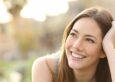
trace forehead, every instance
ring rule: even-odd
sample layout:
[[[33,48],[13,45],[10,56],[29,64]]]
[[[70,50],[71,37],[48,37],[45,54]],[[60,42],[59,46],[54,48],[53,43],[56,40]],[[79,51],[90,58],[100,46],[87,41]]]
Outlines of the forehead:
[[[93,35],[97,37],[102,36],[101,30],[96,21],[91,18],[85,17],[87,18],[82,18],[75,22],[75,24],[74,24],[72,29],[74,29],[78,31],[80,33],[85,34],[89,34]]]

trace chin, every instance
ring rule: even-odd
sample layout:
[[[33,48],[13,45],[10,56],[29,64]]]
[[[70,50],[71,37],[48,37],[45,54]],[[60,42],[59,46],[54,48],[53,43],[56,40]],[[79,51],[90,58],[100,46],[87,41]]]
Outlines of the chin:
[[[68,64],[71,69],[82,69],[84,67],[82,65],[78,65],[74,63],[70,62]]]

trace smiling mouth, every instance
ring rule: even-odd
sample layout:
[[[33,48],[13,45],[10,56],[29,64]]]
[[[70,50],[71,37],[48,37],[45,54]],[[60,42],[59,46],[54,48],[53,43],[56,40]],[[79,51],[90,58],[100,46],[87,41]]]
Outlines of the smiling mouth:
[[[72,53],[72,57],[79,59],[87,58],[86,57],[86,56],[74,53]]]

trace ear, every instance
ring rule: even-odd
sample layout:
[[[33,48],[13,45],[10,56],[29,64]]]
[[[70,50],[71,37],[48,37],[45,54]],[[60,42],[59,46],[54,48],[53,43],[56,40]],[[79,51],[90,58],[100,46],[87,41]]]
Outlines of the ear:
[[[104,52],[102,51],[101,50],[100,58],[105,58],[106,56]]]

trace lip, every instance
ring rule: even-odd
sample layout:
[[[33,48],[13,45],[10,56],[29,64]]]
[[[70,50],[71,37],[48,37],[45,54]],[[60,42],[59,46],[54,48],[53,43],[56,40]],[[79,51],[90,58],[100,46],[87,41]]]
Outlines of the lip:
[[[86,58],[86,56],[80,53],[78,53],[71,51],[71,56],[75,58],[82,59],[82,58]]]
[[[71,53],[72,57],[79,59],[87,58],[86,57],[86,56],[73,53],[72,54]]]

